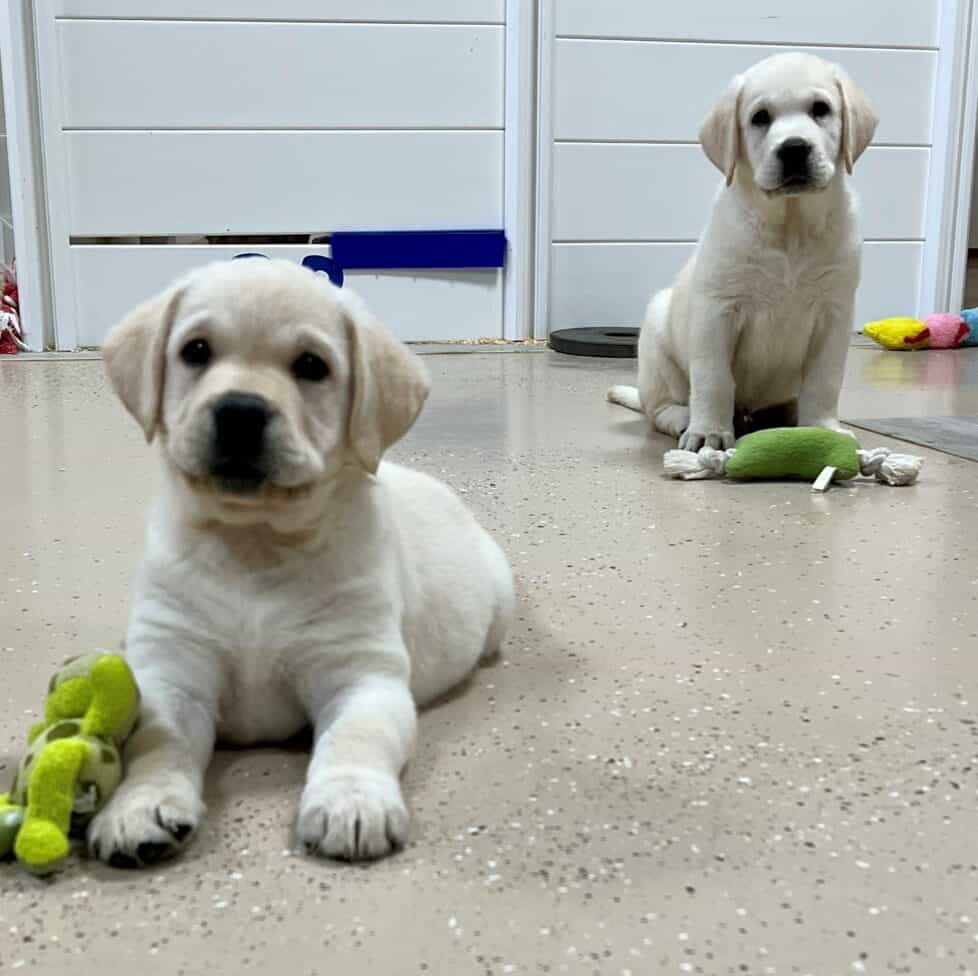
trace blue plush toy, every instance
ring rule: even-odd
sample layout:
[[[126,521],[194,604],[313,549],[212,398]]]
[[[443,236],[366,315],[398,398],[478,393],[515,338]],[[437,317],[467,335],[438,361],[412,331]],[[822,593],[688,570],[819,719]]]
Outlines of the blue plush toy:
[[[969,334],[960,341],[959,346],[978,346],[978,308],[964,309],[960,314],[968,328]]]

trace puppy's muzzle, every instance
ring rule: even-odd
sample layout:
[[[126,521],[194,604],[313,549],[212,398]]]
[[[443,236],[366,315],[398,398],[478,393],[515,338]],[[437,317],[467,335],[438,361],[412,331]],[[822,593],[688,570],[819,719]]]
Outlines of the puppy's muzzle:
[[[237,494],[249,494],[258,490],[269,475],[266,453],[266,433],[273,416],[272,408],[263,397],[249,393],[229,392],[217,399],[212,406],[213,432],[210,473],[224,490]]]
[[[787,190],[799,190],[809,187],[811,183],[811,166],[812,146],[807,140],[795,137],[787,139],[780,145],[777,151],[777,156],[781,164],[782,177],[780,189]]]

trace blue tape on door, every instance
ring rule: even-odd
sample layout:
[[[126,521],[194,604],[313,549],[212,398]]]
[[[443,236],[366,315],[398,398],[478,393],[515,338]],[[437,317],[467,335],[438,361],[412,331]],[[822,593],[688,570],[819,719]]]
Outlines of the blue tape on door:
[[[505,263],[506,242],[505,233],[500,230],[468,230],[464,231],[348,231],[334,233],[329,237],[333,261],[345,270],[452,269],[502,268]]]
[[[313,254],[305,257],[301,264],[311,270],[327,274],[336,287],[343,286],[344,270],[494,269],[505,267],[506,235],[502,230],[465,230],[461,231],[346,231],[333,233],[329,239],[331,257]],[[234,258],[264,258],[268,257],[258,252],[243,252]]]

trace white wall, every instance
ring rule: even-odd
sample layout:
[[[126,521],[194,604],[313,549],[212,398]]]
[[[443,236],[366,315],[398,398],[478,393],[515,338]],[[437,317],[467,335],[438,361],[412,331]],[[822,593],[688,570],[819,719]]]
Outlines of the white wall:
[[[140,238],[303,235],[349,230],[502,228],[504,224],[504,128],[505,0],[276,0],[168,0],[52,0],[39,16],[39,56],[46,157],[53,200],[51,229],[60,345],[97,345],[117,315],[183,269],[245,247],[140,244]],[[499,271],[350,276],[350,281],[404,339],[428,339],[502,335],[503,285]],[[299,256],[317,249],[280,248],[277,253]],[[245,248],[270,252],[272,243]]]
[[[6,236],[3,246],[8,260],[12,257],[15,244],[21,325],[27,342],[34,349],[45,349],[50,335],[51,314],[46,237],[43,226],[42,157],[39,136],[34,49],[32,0],[0,0],[0,74],[3,92],[3,158],[6,171],[0,183],[4,200],[0,208],[0,229]]]
[[[978,151],[976,151],[973,167],[973,181],[971,199],[970,225],[969,238],[969,249],[978,249]]]
[[[0,267],[9,266],[15,257],[14,246],[12,204],[10,178],[9,155],[2,81],[2,75],[0,75]]]
[[[822,0],[817,4],[800,4],[787,0],[686,0],[678,4],[671,0],[553,0],[544,7],[541,103],[542,147],[540,195],[546,209],[537,245],[545,250],[538,262],[542,292],[537,306],[548,328],[601,324],[638,324],[651,291],[666,285],[691,252],[719,178],[696,143],[699,124],[732,75],[778,50],[805,48],[843,65],[867,90],[879,109],[882,120],[873,145],[856,168],[855,181],[864,203],[865,258],[856,325],[871,318],[916,311],[921,262],[936,69],[939,0],[919,0],[901,5],[896,17],[891,0]]]

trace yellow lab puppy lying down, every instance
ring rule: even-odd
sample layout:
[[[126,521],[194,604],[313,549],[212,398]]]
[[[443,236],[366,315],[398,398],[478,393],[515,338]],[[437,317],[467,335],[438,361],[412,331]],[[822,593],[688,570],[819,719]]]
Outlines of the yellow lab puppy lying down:
[[[499,647],[512,612],[514,585],[505,555],[450,489],[426,475],[382,461],[382,454],[414,424],[429,391],[423,363],[373,318],[356,296],[289,262],[250,259],[214,264],[192,273],[133,311],[108,337],[103,354],[113,388],[161,454],[164,486],[149,516],[143,564],[132,589],[126,650],[143,694],[143,721],[128,745],[126,779],[89,830],[90,849],[101,859],[123,868],[151,864],[180,850],[201,822],[203,777],[217,739],[238,744],[285,740],[311,724],[315,746],[298,810],[297,839],[309,852],[346,859],[378,858],[405,844],[409,818],[398,779],[415,743],[416,708],[447,692]]]

